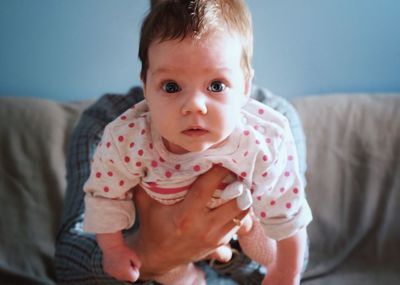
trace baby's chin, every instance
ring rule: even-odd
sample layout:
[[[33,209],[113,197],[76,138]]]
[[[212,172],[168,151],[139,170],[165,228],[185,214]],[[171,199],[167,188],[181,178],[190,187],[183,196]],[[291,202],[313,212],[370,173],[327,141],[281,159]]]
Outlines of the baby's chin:
[[[214,149],[223,146],[227,141],[226,137],[225,139],[224,139],[220,141],[209,141],[189,144],[185,144],[181,145],[170,143],[164,139],[164,143],[167,149],[171,152],[177,154],[183,154],[191,152],[193,153],[194,152],[199,153],[204,152],[210,149]]]
[[[186,152],[196,152],[200,153],[206,151],[210,149],[214,149],[218,148],[222,146],[226,143],[227,140],[226,139],[221,141],[216,142],[212,142],[204,143],[196,145],[192,145],[185,148]]]

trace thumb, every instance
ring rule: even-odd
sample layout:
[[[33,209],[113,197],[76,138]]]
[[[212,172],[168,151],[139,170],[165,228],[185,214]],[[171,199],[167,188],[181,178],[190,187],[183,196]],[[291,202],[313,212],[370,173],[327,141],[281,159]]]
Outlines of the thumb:
[[[232,250],[230,246],[228,245],[223,245],[219,247],[213,252],[208,256],[208,258],[217,260],[217,261],[225,263],[226,262],[230,261],[232,257]]]
[[[130,280],[128,281],[132,282],[136,282],[139,278],[140,274],[138,268],[132,268],[129,270]]]
[[[128,273],[130,277],[130,282],[136,282],[139,278],[140,274],[139,269],[131,260],[131,265]]]

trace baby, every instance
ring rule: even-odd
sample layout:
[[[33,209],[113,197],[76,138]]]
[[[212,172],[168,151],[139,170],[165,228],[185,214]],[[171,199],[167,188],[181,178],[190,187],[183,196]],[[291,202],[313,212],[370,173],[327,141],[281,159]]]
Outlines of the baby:
[[[149,12],[142,25],[139,54],[142,64],[141,78],[143,83],[145,100],[129,109],[106,127],[101,141],[94,155],[90,176],[84,187],[85,194],[85,231],[94,232],[103,253],[103,265],[105,271],[118,278],[121,272],[128,272],[135,281],[139,276],[140,261],[133,250],[125,244],[121,231],[132,226],[136,218],[132,190],[139,184],[147,194],[161,203],[172,205],[182,200],[196,178],[216,164],[220,165],[232,171],[234,179],[225,181],[216,191],[209,207],[217,207],[229,199],[237,198],[239,208],[244,209],[252,207],[252,224],[251,229],[241,233],[238,238],[243,251],[251,258],[267,267],[268,271],[262,284],[299,284],[306,242],[305,228],[312,218],[304,193],[303,184],[299,173],[296,150],[287,119],[270,108],[249,98],[253,73],[251,65],[252,49],[252,35],[251,18],[243,0],[217,0],[179,1],[163,0]],[[161,284],[204,284],[204,273],[191,263],[155,278]],[[233,223],[241,226],[239,219],[233,219]]]

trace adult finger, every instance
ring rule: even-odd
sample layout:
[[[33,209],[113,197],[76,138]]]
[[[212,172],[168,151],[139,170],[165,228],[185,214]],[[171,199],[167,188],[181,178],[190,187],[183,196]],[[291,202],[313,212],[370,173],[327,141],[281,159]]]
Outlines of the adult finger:
[[[227,222],[232,221],[232,219],[240,217],[241,214],[243,217],[249,212],[249,208],[245,210],[240,209],[236,200],[237,199],[233,199],[233,200],[228,201],[218,207],[213,209],[209,212],[209,216],[212,222],[215,223],[216,227],[220,227],[224,226]]]
[[[205,208],[207,204],[210,200],[214,192],[220,185],[223,180],[230,172],[228,169],[218,166],[213,166],[209,171],[203,174],[193,183],[189,192],[185,199],[192,207]]]
[[[225,224],[221,225],[218,230],[213,233],[210,234],[215,236],[215,240],[218,240],[219,244],[224,245],[222,244],[227,244],[230,240],[238,231],[242,225],[243,225],[247,218],[246,218],[249,214],[249,210],[245,210],[247,211],[241,211],[240,213],[228,220],[224,218]]]

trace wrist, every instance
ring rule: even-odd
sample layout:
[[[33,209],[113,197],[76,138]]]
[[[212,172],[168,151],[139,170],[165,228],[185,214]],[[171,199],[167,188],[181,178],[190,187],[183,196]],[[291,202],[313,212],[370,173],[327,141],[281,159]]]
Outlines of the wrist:
[[[103,252],[107,252],[115,249],[118,248],[124,247],[125,245],[124,239],[121,231],[113,233],[106,233],[96,234],[96,239],[99,246]]]
[[[129,236],[128,236],[126,241],[127,245],[131,249],[136,253],[138,257],[141,262],[140,273],[140,280],[154,280],[158,276],[162,275],[166,273],[171,269],[169,265],[162,262],[162,252],[157,251],[157,249],[153,247],[148,247],[149,243],[141,239],[139,232],[137,232]]]

